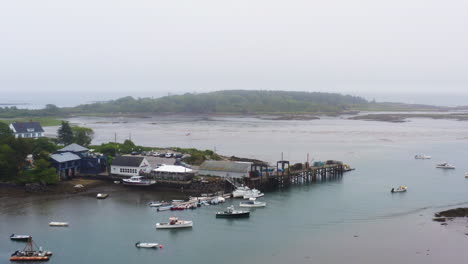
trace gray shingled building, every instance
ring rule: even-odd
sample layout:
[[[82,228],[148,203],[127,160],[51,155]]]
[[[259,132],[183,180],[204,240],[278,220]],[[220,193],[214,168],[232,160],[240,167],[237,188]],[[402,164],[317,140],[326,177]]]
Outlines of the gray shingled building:
[[[252,163],[250,162],[221,161],[208,160],[202,163],[199,168],[198,173],[200,175],[213,176],[235,178],[240,178],[249,177],[250,172]]]

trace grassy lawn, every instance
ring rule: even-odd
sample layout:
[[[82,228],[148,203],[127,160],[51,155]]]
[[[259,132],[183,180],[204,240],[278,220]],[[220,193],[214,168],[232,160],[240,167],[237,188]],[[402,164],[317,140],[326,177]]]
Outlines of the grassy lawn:
[[[61,125],[62,120],[57,117],[35,117],[33,118],[20,118],[4,119],[0,119],[0,123],[1,122],[8,124],[12,123],[13,122],[27,122],[29,121],[40,122],[41,126],[45,127],[50,126],[57,126]]]

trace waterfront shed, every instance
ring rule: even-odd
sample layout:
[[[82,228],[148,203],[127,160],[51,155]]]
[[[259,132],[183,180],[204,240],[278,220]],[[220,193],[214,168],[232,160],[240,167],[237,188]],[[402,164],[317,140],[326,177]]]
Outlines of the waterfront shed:
[[[35,138],[44,137],[44,131],[42,127],[39,122],[34,122],[30,121],[32,122],[15,122],[11,123],[9,127],[13,132],[16,138]]]
[[[111,167],[111,174],[115,175],[126,176],[136,176],[142,173],[151,173],[151,167],[148,161],[145,157],[139,156],[117,156],[113,161]]]
[[[213,176],[235,178],[240,178],[249,177],[250,173],[252,162],[223,161],[207,160],[200,165],[199,171],[199,175]]]

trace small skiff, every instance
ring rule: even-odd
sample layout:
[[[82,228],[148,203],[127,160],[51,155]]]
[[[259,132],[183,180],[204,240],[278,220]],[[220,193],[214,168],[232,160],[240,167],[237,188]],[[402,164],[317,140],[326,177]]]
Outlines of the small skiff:
[[[51,222],[50,221],[49,226],[60,227],[66,227],[70,224],[67,222]]]
[[[176,217],[171,217],[169,223],[156,223],[156,229],[167,229],[186,228],[190,228],[193,226],[193,222],[191,221],[180,220]]]
[[[157,243],[146,243],[138,242],[134,245],[138,248],[158,248],[159,244]]]

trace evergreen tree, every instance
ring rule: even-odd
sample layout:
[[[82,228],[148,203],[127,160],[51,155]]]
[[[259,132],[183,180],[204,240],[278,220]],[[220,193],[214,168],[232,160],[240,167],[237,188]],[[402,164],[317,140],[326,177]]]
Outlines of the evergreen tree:
[[[62,121],[62,125],[61,126],[58,130],[58,134],[57,139],[58,143],[66,145],[73,143],[74,139],[73,131],[72,130],[68,122],[64,121]]]

